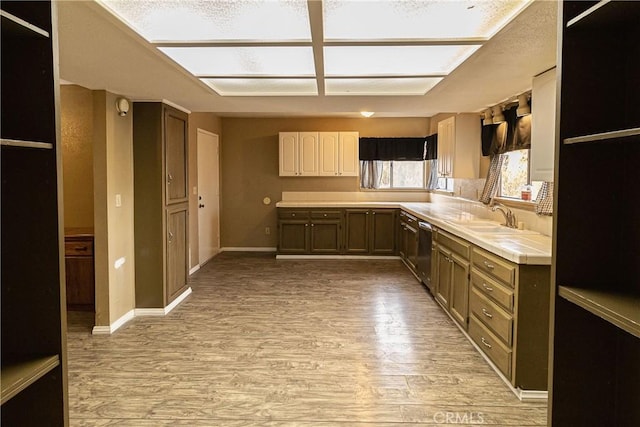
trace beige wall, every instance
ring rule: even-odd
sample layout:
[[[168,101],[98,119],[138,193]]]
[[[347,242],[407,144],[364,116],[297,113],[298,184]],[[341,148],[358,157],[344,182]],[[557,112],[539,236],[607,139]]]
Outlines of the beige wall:
[[[199,255],[198,222],[198,203],[197,188],[198,182],[197,159],[197,129],[201,129],[218,135],[221,143],[222,137],[222,119],[212,113],[200,113],[196,112],[189,115],[189,213],[189,237],[190,261],[189,269],[198,265]]]
[[[93,91],[94,153],[94,219],[95,241],[96,287],[96,325],[104,326],[109,325],[135,308],[134,244],[133,187],[132,114],[122,117],[118,115],[115,109],[115,102],[118,96],[105,91]],[[117,208],[115,202],[117,193],[121,196],[122,206]],[[124,264],[119,268],[114,267],[115,261],[125,258]]]
[[[358,131],[361,136],[380,137],[387,136],[408,137],[429,135],[429,118],[378,118],[360,119],[338,118],[222,118],[221,160],[221,247],[277,247],[277,220],[275,202],[280,201],[282,191],[359,191],[358,177],[323,178],[305,177],[278,177],[278,133],[286,131]],[[261,201],[268,196],[273,200],[272,204],[265,206]],[[271,235],[265,235],[265,227],[270,227]]]
[[[93,189],[93,95],[91,90],[75,85],[65,85],[60,87],[61,101],[61,132],[63,164],[64,212],[64,227],[93,227],[94,222]]]

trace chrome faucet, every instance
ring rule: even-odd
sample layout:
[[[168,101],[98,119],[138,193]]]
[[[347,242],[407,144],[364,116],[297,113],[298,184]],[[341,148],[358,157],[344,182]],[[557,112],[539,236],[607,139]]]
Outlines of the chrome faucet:
[[[498,203],[494,203],[491,208],[493,212],[497,210],[501,212],[505,219],[505,223],[501,225],[511,228],[517,228],[517,220],[515,214],[507,207],[503,205],[499,205]]]

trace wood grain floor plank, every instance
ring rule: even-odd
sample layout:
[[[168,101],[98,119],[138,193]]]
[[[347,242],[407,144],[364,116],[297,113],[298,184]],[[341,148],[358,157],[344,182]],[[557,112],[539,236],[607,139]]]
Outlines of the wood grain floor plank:
[[[166,317],[136,318],[110,336],[91,336],[91,318],[85,313],[70,312],[68,334],[70,426],[358,426],[441,425],[445,424],[527,426],[546,424],[546,403],[518,401],[425,290],[398,260],[275,260],[272,254],[222,253],[189,278],[194,293]]]

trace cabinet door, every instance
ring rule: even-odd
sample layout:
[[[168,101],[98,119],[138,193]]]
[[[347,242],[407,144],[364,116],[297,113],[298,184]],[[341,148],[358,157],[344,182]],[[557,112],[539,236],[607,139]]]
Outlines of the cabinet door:
[[[367,254],[369,251],[369,220],[370,214],[368,209],[345,209],[345,252],[351,254]]]
[[[339,254],[341,247],[341,220],[312,220],[310,232],[310,252],[317,254]]]
[[[530,171],[530,179],[533,181],[553,181],[554,171],[555,123],[556,117],[555,113],[556,109],[556,70],[555,68],[533,78],[532,98],[531,131]]]
[[[66,298],[68,309],[94,310],[95,296],[94,271],[94,262],[92,256],[66,256],[65,261],[66,287]]]
[[[395,210],[387,209],[377,209],[371,211],[371,223],[369,240],[370,246],[370,253],[375,254],[380,254],[393,255],[396,251],[395,245],[396,239],[395,233],[396,227],[396,214]]]
[[[468,310],[469,275],[469,270],[470,266],[469,262],[452,253],[450,257],[452,267],[451,271],[452,275],[451,280],[451,297],[450,314],[467,330]]]
[[[300,176],[318,176],[318,132],[300,132],[298,136],[299,164],[298,171]]]
[[[338,160],[339,164],[338,171],[339,176],[358,176],[359,166],[359,132],[339,132],[339,155]]]
[[[188,230],[187,217],[188,213],[187,206],[167,210],[166,263],[166,299],[165,304],[169,303],[179,295],[185,287],[187,282],[187,236]]]
[[[438,163],[438,175],[444,177],[451,177],[453,165],[452,166],[454,151],[454,140],[455,136],[454,132],[455,124],[455,117],[451,117],[438,123],[438,151],[437,155]]]
[[[438,270],[436,286],[436,297],[441,304],[449,311],[449,306],[451,286],[451,263],[450,252],[441,246],[437,246],[437,268]]]
[[[173,203],[184,202],[188,200],[188,193],[187,162],[188,158],[187,149],[188,145],[187,132],[187,119],[186,115],[180,115],[170,110],[165,110],[165,124],[166,190],[166,203],[169,204]]]
[[[338,132],[319,132],[318,136],[319,144],[319,162],[318,175],[323,176],[338,176],[338,171],[339,143]]]
[[[406,257],[412,269],[415,271],[417,270],[418,244],[418,230],[413,228],[414,227],[407,226],[407,231],[405,244],[406,246]]]
[[[279,176],[296,176],[298,173],[298,165],[299,161],[298,154],[298,132],[281,132],[279,135]]]
[[[285,254],[304,254],[309,252],[309,236],[308,234],[309,222],[306,218],[302,220],[279,220],[279,252]]]

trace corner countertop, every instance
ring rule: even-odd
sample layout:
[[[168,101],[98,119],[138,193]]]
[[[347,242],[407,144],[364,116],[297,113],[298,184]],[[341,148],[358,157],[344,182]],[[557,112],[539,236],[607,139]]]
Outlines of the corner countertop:
[[[422,203],[388,202],[304,201],[280,201],[275,206],[282,208],[328,208],[332,207],[341,208],[396,208],[401,209],[450,233],[466,240],[496,255],[518,264],[539,265],[551,265],[552,238],[530,230],[516,230],[499,227],[499,223],[482,218],[478,218],[469,213],[450,207],[426,202]],[[468,226],[475,221],[480,221],[493,227],[499,228],[497,232],[475,231]]]

